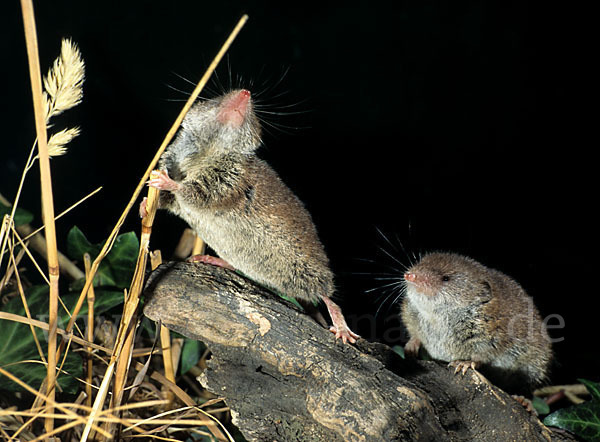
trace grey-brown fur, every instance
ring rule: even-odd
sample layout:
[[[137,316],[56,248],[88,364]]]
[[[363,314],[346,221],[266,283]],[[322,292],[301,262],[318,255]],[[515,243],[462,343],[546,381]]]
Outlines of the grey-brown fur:
[[[184,219],[223,259],[255,281],[288,295],[313,302],[323,296],[330,297],[334,291],[333,274],[311,218],[301,202],[280,179],[270,166],[256,156],[254,152],[260,144],[260,126],[251,109],[241,128],[230,128],[219,123],[215,117],[225,97],[197,103],[188,114],[176,139],[167,149],[160,161],[160,168],[166,170],[172,179],[182,185],[181,191],[173,193],[161,192],[161,206]]]
[[[532,299],[517,282],[500,272],[486,267],[474,260],[460,255],[447,253],[433,253],[425,256],[405,274],[406,294],[402,306],[402,318],[412,340],[418,339],[433,358],[445,361],[475,361],[503,382],[510,385],[527,384],[527,387],[534,387],[546,380],[552,355],[550,340]],[[414,278],[415,282],[407,281]]]

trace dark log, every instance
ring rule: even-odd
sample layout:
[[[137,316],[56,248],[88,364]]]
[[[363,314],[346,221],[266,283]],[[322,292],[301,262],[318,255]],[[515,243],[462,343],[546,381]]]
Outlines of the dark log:
[[[575,440],[546,427],[506,393],[492,385],[476,372],[469,370],[465,376],[457,375],[443,364],[430,361],[405,361],[387,346],[360,339],[356,345],[344,345],[311,318],[277,296],[229,270],[202,264],[166,263],[151,274],[145,290],[145,315],[190,338],[203,341],[211,350],[212,356],[199,382],[210,391],[225,398],[232,411],[233,420],[248,441],[391,441],[398,440],[513,441]]]

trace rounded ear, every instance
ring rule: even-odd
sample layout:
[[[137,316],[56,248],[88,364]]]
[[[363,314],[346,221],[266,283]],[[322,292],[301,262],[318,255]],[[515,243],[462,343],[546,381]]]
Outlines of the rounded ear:
[[[491,299],[492,295],[492,288],[490,283],[486,280],[481,280],[480,283],[481,288],[479,294],[479,295],[482,299],[487,300]]]

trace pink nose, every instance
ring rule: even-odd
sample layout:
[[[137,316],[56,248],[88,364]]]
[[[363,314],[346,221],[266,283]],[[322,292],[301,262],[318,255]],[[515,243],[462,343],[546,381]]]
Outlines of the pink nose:
[[[404,275],[404,278],[406,281],[413,282],[416,280],[416,276],[414,273],[410,272],[406,272]]]
[[[222,103],[216,118],[220,123],[228,125],[234,128],[238,128],[244,123],[247,113],[250,100],[250,92],[244,89],[242,89],[236,94],[225,99]]]

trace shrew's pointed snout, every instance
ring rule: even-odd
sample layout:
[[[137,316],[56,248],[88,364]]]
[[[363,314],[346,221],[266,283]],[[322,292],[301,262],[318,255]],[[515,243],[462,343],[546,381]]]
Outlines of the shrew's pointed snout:
[[[404,279],[409,282],[415,282],[416,278],[416,274],[412,272],[406,272],[404,275]]]
[[[243,89],[229,95],[222,103],[217,116],[218,121],[236,128],[240,127],[243,123],[248,112],[248,108],[250,101],[251,95],[249,91],[245,89]]]

